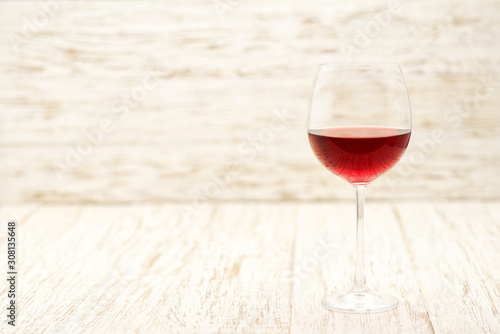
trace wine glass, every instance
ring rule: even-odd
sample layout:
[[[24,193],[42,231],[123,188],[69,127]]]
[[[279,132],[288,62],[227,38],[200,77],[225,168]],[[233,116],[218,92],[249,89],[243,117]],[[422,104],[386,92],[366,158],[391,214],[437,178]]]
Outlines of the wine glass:
[[[322,299],[322,305],[326,308],[338,311],[353,313],[370,313],[390,310],[398,305],[397,298],[372,292],[367,286],[365,278],[363,252],[364,205],[366,188],[372,181],[395,165],[403,155],[410,139],[411,129],[411,113],[409,100],[403,75],[398,64],[380,63],[356,63],[338,64],[328,63],[319,65],[311,95],[307,125],[308,135],[311,147],[318,160],[329,170],[354,186],[356,197],[357,216],[356,235],[356,266],[353,286],[349,291],[339,296],[327,296]]]

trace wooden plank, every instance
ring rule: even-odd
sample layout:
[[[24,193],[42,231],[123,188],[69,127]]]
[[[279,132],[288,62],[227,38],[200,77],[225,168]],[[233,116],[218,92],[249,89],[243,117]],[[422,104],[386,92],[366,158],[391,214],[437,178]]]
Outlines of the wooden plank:
[[[367,282],[374,291],[396,295],[400,302],[396,309],[386,312],[365,315],[340,313],[324,309],[321,305],[321,299],[328,294],[336,294],[345,292],[351,287],[354,270],[355,240],[355,205],[342,205],[322,204],[320,205],[301,205],[298,215],[298,226],[295,253],[293,310],[292,319],[292,332],[297,333],[398,333],[402,332],[433,333],[433,326],[429,318],[413,272],[412,263],[391,206],[379,204],[368,204],[366,212],[365,255]],[[325,249],[324,244],[330,245]]]
[[[405,204],[397,205],[397,209],[404,240],[410,251],[414,268],[427,309],[435,330],[442,333],[496,333],[500,331],[500,315],[498,311],[500,306],[500,287],[498,280],[500,273],[500,266],[498,244],[498,236],[500,232],[500,221],[488,211],[488,207],[498,210],[499,205],[471,204],[448,203],[444,204]]]
[[[235,205],[207,208],[185,229],[178,221],[180,206],[171,205],[159,206],[142,205],[132,206],[51,206],[39,208],[22,226],[22,238],[19,247],[23,261],[20,273],[19,321],[22,331],[45,333],[77,333],[90,330],[109,333],[172,332],[190,333],[195,332],[288,332],[290,317],[290,285],[282,285],[282,273],[291,268],[295,219],[293,206]],[[1,285],[2,301],[6,294]]]

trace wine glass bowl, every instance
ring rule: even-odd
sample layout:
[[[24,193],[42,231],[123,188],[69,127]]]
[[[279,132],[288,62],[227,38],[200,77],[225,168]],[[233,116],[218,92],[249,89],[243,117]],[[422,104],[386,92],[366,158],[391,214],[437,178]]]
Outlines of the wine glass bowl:
[[[405,82],[399,64],[385,64],[352,63],[348,64],[320,64],[311,95],[307,127],[308,135],[311,147],[318,160],[329,170],[354,186],[356,195],[357,218],[356,231],[356,270],[353,286],[350,291],[339,296],[325,296],[322,301],[323,306],[329,309],[345,312],[366,313],[390,310],[398,305],[398,300],[393,296],[376,294],[370,291],[366,284],[364,272],[364,248],[363,239],[364,217],[364,200],[367,185],[394,166],[403,156],[411,136],[411,110]]]
[[[329,170],[352,184],[368,184],[374,180],[380,175],[394,166],[404,153],[410,138],[410,132],[402,129],[379,127],[335,127],[310,130],[308,134],[312,150],[320,162]]]

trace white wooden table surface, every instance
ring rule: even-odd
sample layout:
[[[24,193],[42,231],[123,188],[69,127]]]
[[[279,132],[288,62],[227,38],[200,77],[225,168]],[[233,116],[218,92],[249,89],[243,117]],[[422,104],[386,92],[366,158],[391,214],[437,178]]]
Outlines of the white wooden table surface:
[[[321,308],[320,301],[324,294],[347,290],[354,268],[354,207],[350,204],[326,204],[225,204],[208,207],[189,223],[181,224],[178,205],[92,206],[2,206],[0,217],[18,218],[19,252],[19,333],[359,333],[498,333],[500,329],[500,258],[498,248],[500,233],[500,203],[433,203],[367,204],[366,255],[367,278],[373,289],[398,295],[401,303],[394,311],[365,315],[335,313]],[[5,305],[6,291],[4,283],[0,287],[1,302]],[[0,242],[5,246],[6,236],[2,228]]]

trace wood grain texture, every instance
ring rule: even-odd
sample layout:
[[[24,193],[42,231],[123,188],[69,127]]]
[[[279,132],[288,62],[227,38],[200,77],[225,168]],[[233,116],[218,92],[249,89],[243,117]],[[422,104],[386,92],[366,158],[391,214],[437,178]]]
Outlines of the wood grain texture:
[[[494,0],[468,1],[459,4],[429,0],[401,4],[401,9],[362,46],[356,44],[356,36],[388,8],[387,1],[336,2],[274,1],[234,1],[221,19],[213,6],[225,1],[74,1],[52,12],[47,23],[29,28],[41,11],[38,1],[1,1],[0,6],[0,150],[2,165],[0,198],[4,202],[38,201],[56,203],[127,203],[139,201],[192,201],[194,194],[212,181],[209,173],[223,171],[228,162],[239,161],[241,170],[212,200],[307,201],[347,199],[347,185],[324,170],[310,152],[304,130],[308,95],[317,63],[346,60],[345,45],[358,46],[350,61],[390,61],[402,63],[413,107],[414,129],[411,143],[403,162],[371,188],[371,199],[500,199],[500,193],[495,181],[500,167],[500,117],[497,110],[500,103],[499,2]],[[115,127],[75,168],[68,168],[61,180],[55,175],[54,162],[65,163],[69,148],[76,149],[105,117],[113,120]],[[284,129],[274,135],[261,151],[244,154],[239,149],[268,126],[275,112],[286,108],[290,115]],[[140,88],[149,72],[158,68],[158,84],[135,103],[125,102],[135,89]],[[429,144],[435,129],[442,129],[446,137],[444,142]],[[119,111],[128,103],[130,107],[126,118]],[[482,97],[474,101],[478,88]],[[490,80],[487,90],[482,85]]]
[[[353,205],[333,206],[329,204],[305,205],[300,207],[298,228],[295,253],[295,275],[299,278],[294,286],[293,305],[292,332],[297,333],[426,333],[433,332],[433,326],[427,312],[412,266],[411,256],[401,236],[400,228],[389,205],[368,206],[366,214],[365,265],[368,286],[374,291],[394,295],[399,299],[400,303],[397,309],[386,312],[366,315],[337,313],[324,309],[321,305],[321,299],[327,295],[339,295],[351,289],[354,274],[355,252],[355,217]],[[332,246],[325,251],[319,252],[322,238]]]
[[[232,205],[205,210],[198,220],[185,228],[178,222],[177,207],[170,206],[102,207],[67,206],[63,207],[41,207],[26,220],[19,218],[20,297],[19,328],[24,332],[51,333],[113,332],[118,333],[138,333],[247,332],[254,327],[266,332],[282,332],[288,330],[290,317],[290,284],[280,286],[281,273],[291,268],[291,249],[294,235],[293,208]],[[18,216],[22,211],[14,208],[2,212]],[[5,284],[0,289],[2,305],[6,299]]]
[[[404,241],[412,252],[416,275],[419,281],[422,294],[427,303],[429,315],[437,332],[500,332],[500,286],[498,279],[500,267],[498,241],[495,236],[500,232],[500,222],[484,204],[451,204],[443,206],[426,205],[414,206],[403,204],[398,207],[402,228]],[[499,206],[495,205],[493,210],[498,212]],[[416,224],[411,222],[421,222]]]
[[[365,316],[334,313],[321,308],[320,299],[324,294],[342,291],[349,287],[354,267],[354,210],[351,204],[226,204],[207,207],[190,225],[183,225],[179,220],[180,205],[50,206],[25,205],[0,207],[0,217],[18,218],[19,244],[19,333],[87,333],[92,332],[121,333],[317,333],[408,333],[497,333],[500,325],[497,242],[500,231],[500,202],[460,204],[449,203],[423,204],[367,204],[366,256],[367,280],[374,289],[399,296],[401,304],[393,311]],[[0,287],[0,304],[6,304],[6,291],[4,283]],[[0,242],[5,245],[7,235],[1,230]]]

